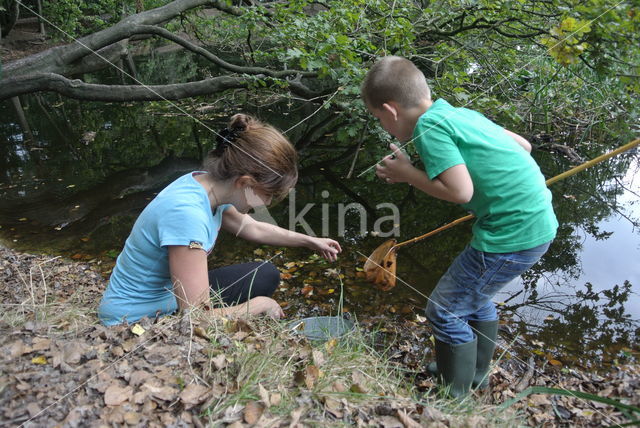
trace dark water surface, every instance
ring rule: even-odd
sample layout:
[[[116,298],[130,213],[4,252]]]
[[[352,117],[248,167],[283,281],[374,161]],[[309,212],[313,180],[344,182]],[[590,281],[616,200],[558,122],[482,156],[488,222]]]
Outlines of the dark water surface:
[[[180,175],[198,168],[203,154],[210,148],[213,140],[209,131],[186,116],[173,114],[161,105],[80,103],[51,96],[25,98],[25,110],[31,136],[25,131],[9,102],[0,103],[0,236],[5,245],[22,250],[47,252],[95,262],[108,274],[138,213],[160,189]],[[628,153],[553,186],[554,204],[561,225],[558,237],[542,262],[497,297],[506,330],[564,362],[610,364],[638,356],[640,332],[640,299],[636,291],[640,280],[640,232],[638,228],[640,192],[637,157]],[[321,262],[300,249],[288,250],[273,260],[285,271],[292,271],[292,279],[282,288],[312,286],[316,292],[303,297],[297,290],[281,296],[298,296],[301,304],[313,305],[318,314],[336,313],[341,286],[346,309],[360,318],[377,315],[413,319],[421,315],[428,295],[455,256],[470,239],[470,224],[462,225],[399,252],[398,263],[399,286],[383,293],[365,282],[360,271],[362,260],[385,238],[360,234],[361,221],[365,215],[364,231],[373,231],[375,220],[390,214],[390,210],[376,205],[392,201],[399,209],[400,241],[416,236],[466,214],[459,207],[411,192],[406,186],[386,186],[373,179],[371,172],[358,179],[357,175],[371,165],[366,155],[372,143],[366,142],[350,179],[346,179],[352,158],[330,161],[342,152],[332,145],[301,150],[301,175],[294,202],[290,197],[267,212],[280,226],[289,227],[292,209],[297,215],[309,204],[314,204],[303,217],[312,231],[339,239],[346,249],[336,266]],[[240,241],[222,235],[211,257],[213,266],[275,255],[275,250]],[[263,116],[270,117],[284,130],[315,111],[313,107],[293,106],[288,114],[275,114],[266,108],[244,105]],[[535,156],[547,178],[573,166],[557,155],[538,150]],[[586,146],[580,154],[589,159],[626,140]],[[229,113],[210,113],[206,125],[220,129]],[[338,204],[360,203],[362,211],[349,210],[343,216]],[[293,142],[305,132],[303,124],[290,136]],[[394,228],[394,220],[383,221],[383,232]],[[346,236],[337,236],[343,223]]]

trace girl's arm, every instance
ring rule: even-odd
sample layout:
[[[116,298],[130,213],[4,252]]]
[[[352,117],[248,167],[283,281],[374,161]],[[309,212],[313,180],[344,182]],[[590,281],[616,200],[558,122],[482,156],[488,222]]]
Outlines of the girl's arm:
[[[338,252],[341,252],[341,248],[338,242],[331,239],[325,238],[314,237],[285,229],[278,226],[263,222],[257,221],[247,214],[241,213],[233,206],[226,209],[223,214],[222,225],[223,229],[241,238],[258,243],[277,246],[304,247],[317,251],[325,258],[331,261],[336,261]]]
[[[170,271],[177,302],[180,310],[202,306],[210,304],[210,293],[207,264],[207,253],[201,249],[193,249],[186,246],[168,246]],[[249,314],[255,315],[265,313],[275,318],[279,318],[284,315],[281,308],[275,300],[263,296],[259,296],[239,305],[212,309],[212,313],[219,316],[232,315],[245,316]]]

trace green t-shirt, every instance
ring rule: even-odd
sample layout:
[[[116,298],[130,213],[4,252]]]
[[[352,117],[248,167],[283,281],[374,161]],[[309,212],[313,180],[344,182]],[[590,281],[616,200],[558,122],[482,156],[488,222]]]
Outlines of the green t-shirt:
[[[413,132],[413,139],[429,179],[433,179],[447,169],[459,164],[465,164],[473,182],[474,190],[471,202],[461,205],[475,214],[477,219],[473,227],[472,247],[481,251],[499,253],[515,252],[532,248],[549,241],[555,237],[558,224],[551,203],[551,193],[546,186],[544,177],[531,155],[500,127],[479,113],[465,108],[455,108],[443,99],[438,99],[419,119]]]

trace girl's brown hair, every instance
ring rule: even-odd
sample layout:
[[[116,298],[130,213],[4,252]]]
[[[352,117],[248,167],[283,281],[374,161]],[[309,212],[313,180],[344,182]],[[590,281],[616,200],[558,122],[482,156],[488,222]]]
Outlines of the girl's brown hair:
[[[297,164],[297,154],[293,146],[286,137],[273,127],[263,123],[251,116],[243,114],[236,114],[230,118],[227,130],[218,137],[218,147],[210,151],[205,162],[205,169],[215,180],[226,180],[245,175],[252,177],[255,181],[255,187],[272,196],[275,201],[284,198],[290,189],[295,186],[298,177]]]

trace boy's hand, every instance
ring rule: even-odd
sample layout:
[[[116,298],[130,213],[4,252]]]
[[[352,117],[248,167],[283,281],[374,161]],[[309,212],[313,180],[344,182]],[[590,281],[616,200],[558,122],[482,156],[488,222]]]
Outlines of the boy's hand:
[[[389,146],[393,153],[394,154],[384,157],[380,163],[376,165],[376,175],[383,180],[390,184],[408,182],[409,173],[414,168],[408,156],[395,145],[392,142]]]

